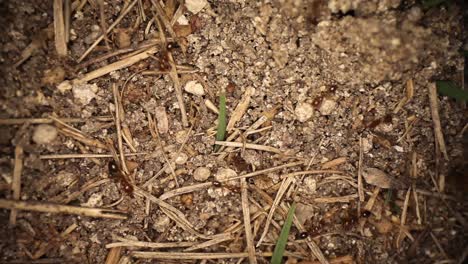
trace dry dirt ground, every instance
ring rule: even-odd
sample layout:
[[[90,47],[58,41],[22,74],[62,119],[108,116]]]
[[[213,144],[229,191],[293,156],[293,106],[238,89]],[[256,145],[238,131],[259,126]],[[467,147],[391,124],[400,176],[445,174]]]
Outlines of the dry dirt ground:
[[[291,231],[284,260],[288,263],[462,263],[467,253],[467,167],[466,107],[463,103],[434,94],[434,80],[451,80],[463,87],[463,1],[456,1],[426,9],[419,0],[266,0],[262,1],[228,0],[214,1],[186,0],[184,5],[175,0],[45,1],[0,1],[0,59],[1,67],[0,90],[0,263],[231,263],[268,262],[290,204],[297,203],[296,218]],[[226,95],[228,130],[225,140],[230,147],[215,147],[220,93]]]

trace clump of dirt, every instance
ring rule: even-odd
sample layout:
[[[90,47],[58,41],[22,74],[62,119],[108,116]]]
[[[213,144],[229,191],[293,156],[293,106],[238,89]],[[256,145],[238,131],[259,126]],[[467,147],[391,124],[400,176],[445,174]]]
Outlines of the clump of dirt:
[[[288,245],[288,263],[301,263],[318,258],[347,263],[411,263],[463,260],[460,256],[466,246],[466,202],[459,196],[466,169],[466,108],[461,102],[438,96],[440,120],[448,155],[444,158],[436,141],[428,91],[435,80],[449,79],[461,85],[463,33],[461,1],[454,1],[427,9],[418,1],[305,0],[265,1],[186,1],[185,7],[172,0],[162,1],[163,12],[174,30],[159,31],[167,23],[151,1],[71,1],[70,32],[67,57],[59,58],[55,50],[53,5],[50,1],[1,3],[3,34],[0,38],[1,85],[0,142],[0,197],[14,200],[17,191],[13,184],[20,157],[14,152],[23,149],[20,200],[125,211],[125,220],[18,210],[16,225],[11,225],[10,210],[0,210],[0,260],[5,261],[46,261],[103,263],[113,253],[119,256],[112,262],[169,263],[168,257],[190,252],[230,254],[248,252],[244,222],[245,208],[249,208],[254,244],[258,243],[275,196],[279,201],[266,236],[256,250],[259,264],[270,260],[259,253],[272,252],[288,207],[294,200],[298,205]],[[217,125],[219,96],[224,92],[227,98],[228,121],[242,102],[249,105],[226,137],[235,147],[214,148]],[[87,74],[146,52],[146,58],[86,81]],[[132,8],[83,61],[79,59],[101,34],[133,3]],[[247,175],[248,203],[243,209],[239,176]],[[157,251],[165,254],[156,261],[140,258],[137,251]],[[199,262],[228,263],[248,262],[246,253],[242,260],[235,256]],[[190,125],[185,126],[181,118],[180,91]],[[149,248],[135,242],[171,243],[161,248]],[[376,172],[377,181],[366,181],[369,171]],[[285,176],[295,178],[287,187]],[[320,254],[310,252],[315,244]],[[111,248],[121,242],[120,251]]]

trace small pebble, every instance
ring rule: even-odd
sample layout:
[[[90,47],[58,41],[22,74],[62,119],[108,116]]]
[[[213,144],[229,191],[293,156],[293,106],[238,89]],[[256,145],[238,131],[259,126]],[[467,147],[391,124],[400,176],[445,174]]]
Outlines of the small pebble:
[[[237,176],[237,174],[234,170],[227,168],[220,168],[217,172],[215,176],[215,179],[218,181],[224,182],[224,180]],[[236,180],[233,180],[225,182],[227,185],[233,186],[236,186],[240,183]]]
[[[308,120],[312,117],[314,111],[312,106],[310,104],[303,102],[297,104],[295,111],[296,118],[301,122],[304,122]]]
[[[95,84],[88,84],[84,83],[86,84],[77,84],[72,86],[72,89],[73,95],[76,101],[77,101],[83,105],[85,105],[89,104],[92,99],[96,97],[96,93],[98,90],[98,86]]]
[[[194,172],[194,179],[198,181],[205,181],[209,178],[211,173],[209,169],[205,167],[198,167]]]
[[[45,144],[43,145],[49,144],[53,141],[54,141],[58,134],[57,129],[53,126],[45,124],[38,125],[35,129],[32,139],[36,144]]]
[[[319,109],[319,112],[323,115],[329,115],[332,113],[336,106],[336,102],[332,100],[328,99],[325,99],[322,103]]]
[[[179,154],[175,159],[175,163],[181,165],[186,163],[188,159],[188,155],[184,153],[179,153]]]
[[[191,81],[187,82],[184,88],[185,91],[189,93],[194,95],[201,96],[205,94],[205,93],[204,89],[202,85],[196,81]]]
[[[196,14],[202,10],[207,4],[208,3],[207,0],[186,0],[185,3],[187,10],[194,14]]]
[[[167,216],[163,215],[159,217],[158,217],[154,223],[153,226],[153,230],[154,228],[157,232],[162,233],[166,230],[170,223],[170,219]]]

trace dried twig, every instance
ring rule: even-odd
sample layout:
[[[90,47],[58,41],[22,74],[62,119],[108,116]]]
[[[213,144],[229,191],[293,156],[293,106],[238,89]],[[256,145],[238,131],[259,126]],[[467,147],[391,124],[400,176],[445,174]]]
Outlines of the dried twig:
[[[27,122],[31,124],[49,124],[54,122],[54,120],[49,118],[15,118],[11,119],[0,119],[0,125],[19,125]],[[86,122],[90,120],[100,121],[104,122],[113,120],[113,118],[109,116],[100,116],[98,117],[92,117],[84,119],[84,118],[55,118],[60,120],[65,123],[82,123]]]
[[[132,256],[136,258],[157,259],[179,259],[177,260],[185,259],[216,259],[239,258],[243,258],[248,257],[248,252],[236,253],[210,253],[206,252],[204,253],[170,252],[153,252],[137,251],[132,252]],[[256,254],[257,256],[268,257],[272,256],[272,252],[265,252]],[[293,256],[297,258],[304,258],[302,255],[285,252],[284,256]]]
[[[106,248],[123,247],[134,247],[155,248],[179,248],[190,247],[195,245],[199,243],[197,242],[188,242],[184,241],[180,242],[166,242],[162,243],[154,242],[149,242],[133,240],[128,239],[116,236],[112,237],[120,242],[114,242],[106,245]]]
[[[63,0],[54,0],[53,5],[54,21],[55,43],[55,47],[58,55],[62,57],[66,56],[67,54],[67,45],[65,29],[64,14],[64,5]]]
[[[75,153],[73,154],[53,154],[41,155],[40,154],[39,159],[69,159],[94,158],[111,158],[114,156],[111,154],[83,154]],[[147,155],[151,153],[144,152],[140,152],[138,153],[123,153],[126,157],[130,156],[134,156]]]
[[[363,146],[362,139],[360,136],[359,141],[359,153],[358,172],[358,189],[359,201],[362,202],[363,202],[365,198],[364,195],[363,184],[362,173],[363,167],[362,169],[363,157]]]
[[[20,199],[21,189],[21,177],[23,166],[23,149],[21,145],[17,145],[15,148],[15,160],[13,174],[13,178],[11,186],[11,188],[13,192],[13,199],[18,200]],[[15,225],[16,223],[17,210],[13,209],[10,213],[10,217],[9,221],[10,225]]]
[[[247,247],[248,254],[249,256],[249,263],[253,263],[253,264],[257,263],[257,260],[255,256],[255,248],[252,233],[249,204],[249,198],[247,184],[245,177],[244,179],[241,179],[240,178],[242,207],[244,219],[245,235]]]
[[[46,213],[61,213],[70,214],[93,217],[101,218],[120,219],[127,219],[126,212],[117,210],[104,209],[73,206],[43,202],[33,201],[17,201],[4,199],[0,199],[0,208],[7,209],[16,209],[21,210],[34,211]]]
[[[122,247],[113,247],[115,248],[111,248],[108,254],[106,259],[105,264],[118,264],[119,262],[122,249]]]
[[[439,105],[437,95],[437,91],[436,84],[434,83],[430,83],[428,87],[430,105],[432,118],[433,122],[435,138],[436,138],[436,142],[439,146],[440,150],[443,154],[445,159],[448,160],[448,156],[444,139],[442,129],[440,122],[439,109]]]
[[[226,129],[228,132],[232,130],[237,122],[240,120],[245,113],[249,105],[251,97],[255,92],[255,89],[252,87],[248,87],[245,92],[243,96],[233,112],[229,121],[227,125]]]
[[[189,193],[200,190],[205,190],[209,187],[213,185],[212,184],[211,182],[206,182],[208,183],[204,183],[193,185],[187,186],[176,189],[166,192],[159,197],[159,199],[164,200],[166,200],[172,197],[184,194]]]
[[[284,179],[276,195],[275,199],[272,204],[265,224],[264,230],[258,241],[256,245],[256,248],[260,246],[267,233],[272,219],[275,211],[278,206],[279,205],[284,194],[295,179],[293,177],[289,177]]]
[[[215,144],[218,145],[222,146],[235,147],[249,149],[261,150],[263,151],[272,152],[277,154],[281,154],[282,153],[281,150],[278,149],[273,147],[261,145],[254,144],[248,143],[237,142],[219,141],[215,141]]]

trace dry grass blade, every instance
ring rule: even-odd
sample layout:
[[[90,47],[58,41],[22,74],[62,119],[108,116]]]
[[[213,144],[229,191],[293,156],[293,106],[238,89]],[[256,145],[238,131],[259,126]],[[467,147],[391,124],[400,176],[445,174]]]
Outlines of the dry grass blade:
[[[314,201],[316,203],[348,203],[353,200],[354,200],[359,196],[356,194],[351,194],[353,195],[349,195],[338,197],[325,197],[315,198]]]
[[[157,52],[157,48],[153,47],[146,50],[142,52],[127,58],[123,59],[100,68],[93,71],[85,74],[81,77],[73,80],[72,83],[83,83],[97,78],[105,75],[111,72],[119,70],[130,66],[138,62],[147,58],[151,55]]]
[[[21,189],[21,176],[23,168],[23,150],[22,146],[18,145],[15,148],[15,160],[13,174],[13,178],[11,186],[11,188],[13,192],[13,199],[18,200],[20,199]],[[10,217],[9,221],[10,225],[16,225],[16,220],[17,212],[14,208],[10,213]]]
[[[64,9],[64,5],[63,0],[54,0],[53,3],[54,22],[55,42],[55,47],[58,55],[64,58],[67,54],[67,43],[65,30]]]
[[[437,96],[437,91],[436,84],[434,83],[430,83],[428,87],[429,98],[431,111],[432,121],[433,119],[434,132],[436,141],[439,146],[440,150],[443,154],[445,159],[448,160],[448,156],[441,126],[439,112],[439,104]]]
[[[269,228],[269,226],[273,218],[274,213],[277,207],[280,203],[283,196],[291,184],[295,179],[293,177],[289,177],[284,179],[277,193],[269,212],[265,225],[264,230],[261,236],[258,241],[256,246],[259,247],[268,232]]]
[[[252,232],[251,222],[250,218],[249,199],[247,184],[245,177],[244,179],[240,179],[241,191],[242,208],[245,231],[245,235],[247,247],[247,251],[249,254],[249,263],[253,263],[253,264],[257,263],[257,260],[255,256],[255,249]]]
[[[209,247],[226,241],[233,240],[234,238],[231,234],[227,233],[224,233],[216,235],[213,239],[212,239],[202,243],[199,243],[188,248],[183,251],[187,252],[192,251],[200,249],[204,249]]]
[[[248,252],[234,253],[212,253],[208,252],[200,253],[176,252],[158,252],[138,251],[134,251],[131,255],[136,258],[153,259],[166,259],[181,260],[185,259],[192,260],[202,260],[219,259],[240,258],[244,258],[248,257]],[[257,254],[257,256],[269,257],[272,256],[272,252],[265,252]],[[299,254],[294,254],[286,252],[284,255],[287,256],[293,256],[297,258],[303,258],[305,257]]]
[[[32,201],[17,201],[4,199],[0,199],[0,208],[7,209],[14,209],[47,213],[60,213],[69,214],[92,217],[100,218],[121,219],[127,219],[126,212],[117,210],[104,209],[96,208],[92,208],[73,206],[64,205],[44,202]]]
[[[113,247],[115,248],[111,248],[108,254],[106,259],[105,264],[118,264],[119,262],[122,249],[122,247]]]
[[[123,112],[122,108],[122,104],[120,102],[118,89],[115,83],[114,85],[113,83],[112,88],[114,98],[115,112],[115,125],[117,130],[118,150],[119,148],[120,162],[121,166],[124,172],[128,174],[129,172],[124,155],[123,148],[122,136],[121,121],[121,113]]]
[[[0,125],[18,125],[23,124],[27,122],[31,124],[49,124],[54,122],[55,121],[49,118],[18,118],[16,119],[0,119]],[[101,116],[97,117],[92,117],[84,119],[85,118],[56,118],[63,122],[68,123],[82,123],[86,122],[90,120],[100,121],[104,122],[108,121],[112,121],[114,119],[110,116]]]
[[[197,242],[184,242],[186,241],[178,242],[162,242],[164,243],[150,242],[141,241],[126,239],[121,237],[115,236],[114,239],[120,241],[118,242],[114,242],[106,245],[106,248],[123,247],[132,247],[153,248],[181,248],[190,247],[195,245],[199,243]]]
[[[205,239],[210,239],[213,237],[203,235],[199,233],[194,229],[192,225],[186,218],[184,214],[177,209],[171,205],[143,190],[139,188],[135,187],[134,194],[145,197],[152,202],[157,204],[161,209],[168,217],[176,222],[180,227],[186,231],[191,233],[198,237]]]
[[[362,202],[365,200],[363,186],[362,176],[363,170],[362,166],[363,162],[363,146],[362,139],[360,136],[359,141],[359,153],[358,172],[358,187],[359,201]]]
[[[204,183],[193,185],[187,186],[176,189],[166,192],[159,197],[159,199],[164,200],[166,200],[172,197],[184,194],[189,193],[200,190],[205,190],[209,187],[213,185],[212,184],[211,182],[206,182],[208,183]]]
[[[248,87],[245,92],[243,96],[233,112],[230,119],[226,129],[227,131],[231,131],[234,127],[236,123],[240,120],[245,113],[249,106],[251,97],[255,93],[255,89],[252,87]]]
[[[40,154],[39,159],[70,159],[95,158],[111,158],[114,156],[111,154],[83,154],[75,153],[73,154],[53,154],[41,155]],[[130,156],[134,156],[147,155],[151,153],[144,152],[140,152],[138,153],[123,153],[126,157]]]
[[[155,8],[156,12],[157,13],[159,18],[163,24],[165,28],[169,33],[169,34],[179,45],[184,54],[185,54],[186,48],[185,44],[183,42],[179,41],[179,39],[177,35],[173,29],[171,22],[167,16],[166,15],[164,10],[160,4],[159,5],[159,1],[151,0],[151,2]]]
[[[241,148],[258,150],[276,153],[276,154],[280,154],[283,152],[282,151],[278,149],[273,147],[255,144],[238,142],[219,141],[215,141],[216,146],[217,145],[224,146]]]

